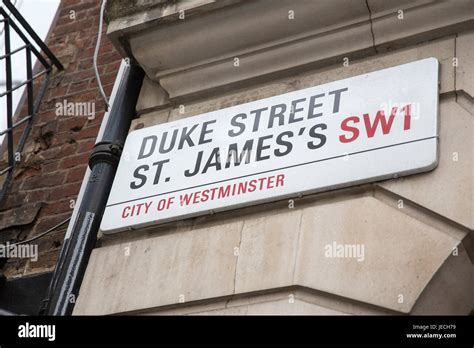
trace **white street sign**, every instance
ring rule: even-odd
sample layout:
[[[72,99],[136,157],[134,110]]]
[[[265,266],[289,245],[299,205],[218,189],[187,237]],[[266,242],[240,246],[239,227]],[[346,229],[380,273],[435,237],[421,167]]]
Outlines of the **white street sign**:
[[[431,170],[436,167],[438,155],[438,61],[432,57],[419,61],[239,105],[131,132],[127,138],[101,225],[101,230],[110,233],[265,202]]]

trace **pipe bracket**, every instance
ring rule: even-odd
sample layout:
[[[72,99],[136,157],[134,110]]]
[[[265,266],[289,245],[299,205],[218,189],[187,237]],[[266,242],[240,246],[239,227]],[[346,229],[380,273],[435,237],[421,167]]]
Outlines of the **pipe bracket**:
[[[102,141],[95,144],[92,150],[89,160],[88,164],[91,170],[98,163],[107,163],[111,164],[115,166],[117,165],[120,159],[123,147],[120,143],[116,142],[106,141]]]

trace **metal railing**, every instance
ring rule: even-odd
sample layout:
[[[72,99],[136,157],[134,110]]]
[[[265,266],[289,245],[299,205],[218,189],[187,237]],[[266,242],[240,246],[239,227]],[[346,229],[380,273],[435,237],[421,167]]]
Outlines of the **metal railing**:
[[[3,150],[7,150],[7,166],[0,170],[0,177],[5,176],[0,189],[0,206],[2,203],[12,179],[15,166],[21,159],[21,154],[32,126],[34,116],[38,113],[41,101],[46,91],[50,76],[54,65],[59,70],[65,69],[59,61],[15,7],[9,0],[2,0],[3,4],[0,8],[0,25],[3,25],[3,36],[5,47],[5,54],[0,56],[0,60],[5,60],[5,82],[6,90],[0,94],[0,98],[6,97],[6,115],[0,115],[1,118],[6,117],[7,128],[0,131],[0,137],[5,136],[6,144],[0,144],[0,158],[3,163]],[[26,81],[17,81],[13,86],[12,61],[14,55],[18,54],[24,50],[26,56]],[[14,123],[13,92],[25,85],[26,88],[27,116],[18,115]],[[13,51],[11,47],[11,39],[12,29],[24,43]],[[14,129],[26,123],[26,125],[21,134],[15,150],[14,147]],[[33,72],[33,54],[38,60],[42,67],[38,73]],[[34,81],[45,75],[35,95],[34,91]],[[39,47],[46,57],[34,46],[33,42]],[[10,12],[8,14],[5,8]]]

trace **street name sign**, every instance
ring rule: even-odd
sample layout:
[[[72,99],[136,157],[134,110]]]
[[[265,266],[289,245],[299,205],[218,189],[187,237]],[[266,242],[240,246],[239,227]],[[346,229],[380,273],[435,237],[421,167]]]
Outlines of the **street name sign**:
[[[410,63],[263,99],[134,131],[128,135],[101,224],[103,233],[110,233],[282,199],[432,170],[436,167],[438,158],[438,61],[432,57]]]

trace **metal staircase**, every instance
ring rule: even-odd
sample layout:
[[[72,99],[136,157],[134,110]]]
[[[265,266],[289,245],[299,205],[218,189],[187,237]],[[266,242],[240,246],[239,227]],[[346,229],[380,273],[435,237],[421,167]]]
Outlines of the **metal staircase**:
[[[6,129],[0,129],[0,139],[4,138],[0,143],[0,207],[4,199],[9,186],[12,180],[14,168],[19,161],[35,116],[38,112],[41,101],[46,91],[54,65],[59,70],[63,70],[63,66],[15,7],[10,0],[3,0],[0,9],[0,27],[3,26],[3,34],[0,38],[4,40],[4,54],[0,56],[0,60],[5,60],[5,75],[0,71],[0,80],[4,82],[5,88],[0,94],[0,98],[6,98],[6,114],[0,114],[0,118],[6,118]],[[26,80],[20,81],[13,81],[12,60],[19,54],[26,54]],[[23,99],[27,104],[27,115],[14,115],[13,104],[13,92],[26,85]],[[16,32],[23,44],[15,49],[11,49],[11,41],[12,31]],[[25,125],[18,139],[14,139],[14,130],[25,123]],[[39,62],[40,69],[34,70],[33,54]],[[34,83],[36,79],[41,79],[36,92],[34,88]],[[18,109],[21,110],[21,104]]]

